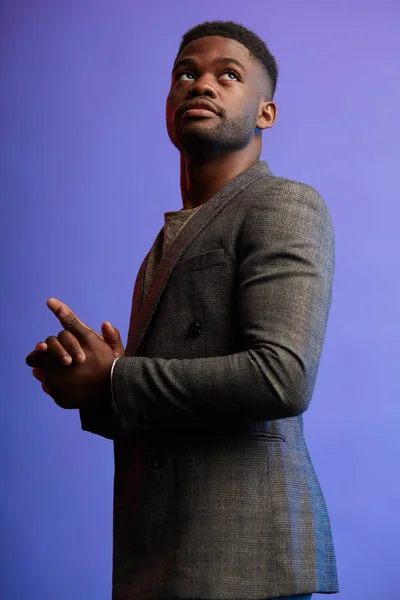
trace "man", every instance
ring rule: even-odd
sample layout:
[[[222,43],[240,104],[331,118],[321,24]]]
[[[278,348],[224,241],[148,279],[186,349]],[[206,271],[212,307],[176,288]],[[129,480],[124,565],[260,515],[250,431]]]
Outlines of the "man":
[[[65,329],[57,337],[51,336],[26,358],[44,388],[62,408],[79,408],[83,429],[114,439],[115,467],[113,600],[169,599],[246,600],[273,598],[310,598],[313,592],[332,593],[338,591],[334,551],[325,503],[304,441],[302,415],[311,400],[324,338],[331,298],[334,244],[331,221],[326,207],[314,188],[273,175],[260,157],[263,131],[273,126],[277,112],[273,99],[277,77],[276,61],[262,41],[252,32],[232,22],[206,22],[185,33],[175,63],[165,112],[169,137],[180,153],[183,210],[165,213],[165,224],[140,268],[135,285],[126,353],[116,330],[106,321],[100,336],[85,325],[61,302],[53,298],[47,302]]]

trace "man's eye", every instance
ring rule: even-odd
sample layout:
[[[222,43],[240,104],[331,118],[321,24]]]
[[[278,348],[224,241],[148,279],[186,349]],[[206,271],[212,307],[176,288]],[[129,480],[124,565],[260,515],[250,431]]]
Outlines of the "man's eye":
[[[176,78],[177,81],[183,81],[187,80],[191,81],[194,79],[194,75],[192,73],[188,72],[180,72],[182,73],[177,73]],[[184,77],[185,75],[185,79]]]
[[[223,73],[221,77],[226,75],[228,76],[228,80],[232,80],[236,79],[237,80],[239,80],[240,79],[238,74],[234,71],[227,71]],[[234,78],[234,79],[232,77],[231,76],[235,77]]]
[[[194,74],[186,71],[187,72],[178,72],[175,77],[176,81],[193,81],[195,78]],[[230,70],[231,71],[226,71],[220,76],[225,78],[224,79],[229,81],[240,80],[240,76],[234,71]]]

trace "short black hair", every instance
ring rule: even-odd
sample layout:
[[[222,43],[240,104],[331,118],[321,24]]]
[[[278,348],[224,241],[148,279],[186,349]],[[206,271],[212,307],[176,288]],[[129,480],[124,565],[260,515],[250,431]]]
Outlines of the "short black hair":
[[[262,66],[268,77],[271,84],[272,97],[274,96],[278,78],[278,66],[275,58],[269,50],[265,42],[259,38],[256,34],[242,25],[231,21],[206,21],[190,29],[183,35],[177,56],[181,53],[184,48],[191,42],[204,37],[211,36],[218,36],[235,40],[247,48],[252,55]]]

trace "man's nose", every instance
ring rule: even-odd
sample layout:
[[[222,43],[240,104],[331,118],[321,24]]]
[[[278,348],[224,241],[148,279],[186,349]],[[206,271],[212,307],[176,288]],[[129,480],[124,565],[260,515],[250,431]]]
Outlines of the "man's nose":
[[[190,98],[194,97],[203,96],[214,98],[216,98],[217,94],[215,88],[206,79],[200,78],[193,83],[190,87],[188,91],[187,97]]]

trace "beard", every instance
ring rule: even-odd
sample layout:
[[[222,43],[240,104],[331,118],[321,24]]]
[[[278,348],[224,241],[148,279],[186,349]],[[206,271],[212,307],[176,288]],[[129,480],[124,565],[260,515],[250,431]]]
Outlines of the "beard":
[[[206,156],[208,157],[228,154],[237,151],[241,150],[249,145],[254,135],[255,125],[257,119],[256,114],[252,115],[248,114],[233,118],[227,118],[223,115],[219,117],[217,122],[214,126],[207,124],[202,125],[192,123],[191,119],[186,123],[180,123],[180,127],[175,138],[171,140],[177,149],[184,154],[197,157]],[[196,121],[200,121],[199,117]]]

